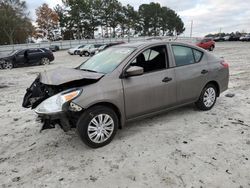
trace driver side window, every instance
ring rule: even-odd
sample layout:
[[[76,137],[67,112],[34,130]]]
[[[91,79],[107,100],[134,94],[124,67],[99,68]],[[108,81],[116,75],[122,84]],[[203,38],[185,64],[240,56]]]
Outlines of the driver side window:
[[[166,68],[166,46],[162,45],[164,46],[158,46],[150,48],[146,50],[137,56],[131,64],[131,66],[138,66],[143,68],[144,69],[144,73],[151,72],[164,69]]]

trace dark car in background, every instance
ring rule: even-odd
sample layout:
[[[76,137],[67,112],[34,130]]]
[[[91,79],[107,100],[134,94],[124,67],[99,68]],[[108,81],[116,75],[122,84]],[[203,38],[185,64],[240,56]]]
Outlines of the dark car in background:
[[[60,50],[60,47],[57,45],[52,45],[48,48],[53,52],[55,52]]]
[[[16,50],[8,54],[0,56],[0,68],[5,69],[11,69],[15,67],[25,66],[38,65],[38,64],[42,65],[46,65],[50,64],[50,62],[54,60],[54,56],[52,52],[50,50],[43,48],[38,48],[34,49],[28,49]]]
[[[201,39],[198,39],[196,43],[196,45],[204,49],[211,51],[213,51],[215,47],[215,41],[211,38],[205,38]]]
[[[224,37],[224,41],[239,41],[240,39],[240,37],[239,36],[235,36],[231,35],[232,36],[226,36]]]
[[[217,36],[219,37],[215,37],[213,40],[216,42],[220,42],[225,41],[225,38],[221,36]]]

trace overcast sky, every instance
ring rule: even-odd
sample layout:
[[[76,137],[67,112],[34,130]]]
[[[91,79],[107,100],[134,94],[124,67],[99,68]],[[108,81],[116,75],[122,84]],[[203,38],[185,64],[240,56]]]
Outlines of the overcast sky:
[[[187,0],[189,1],[163,0],[119,0],[124,5],[129,4],[133,6],[137,9],[141,3],[159,2],[162,6],[166,6],[176,11],[181,17],[184,22],[186,29],[184,36],[190,36],[190,31],[191,22],[193,19],[193,35],[198,37],[210,33],[216,33],[220,31],[225,32],[243,31],[250,32],[250,8],[249,0]],[[32,19],[35,20],[35,9],[43,3],[46,2],[53,8],[56,4],[61,4],[61,0],[39,0],[41,1],[33,0],[26,0]]]

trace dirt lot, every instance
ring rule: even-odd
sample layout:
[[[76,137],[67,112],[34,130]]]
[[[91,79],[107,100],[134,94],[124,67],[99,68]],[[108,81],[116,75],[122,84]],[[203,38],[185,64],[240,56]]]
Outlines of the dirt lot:
[[[56,60],[53,64],[46,67],[42,66],[14,69],[10,71],[0,70],[0,187],[114,187],[223,187],[227,188],[250,187],[250,47],[250,43],[227,42],[229,43],[218,43],[214,53],[225,58],[230,63],[230,83],[229,90],[221,95],[215,107],[210,112],[199,112],[192,105],[155,117],[128,124],[123,130],[118,132],[114,140],[109,145],[99,149],[91,149],[84,145],[73,130],[65,134],[60,128],[44,131],[40,134],[41,123],[37,122],[35,112],[21,108],[22,99],[26,89],[36,77],[37,73],[46,69],[53,69],[61,66],[74,67],[84,60],[78,56],[70,56],[64,51],[55,53]],[[236,97],[230,98],[224,97],[228,93],[234,93]]]

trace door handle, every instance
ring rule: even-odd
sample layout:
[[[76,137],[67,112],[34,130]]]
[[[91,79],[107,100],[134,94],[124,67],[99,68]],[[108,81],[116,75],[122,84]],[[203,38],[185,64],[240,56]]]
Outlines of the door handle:
[[[172,79],[173,78],[165,77],[162,81],[162,82],[166,82],[166,83],[171,81]]]
[[[201,74],[207,74],[208,72],[208,70],[203,70],[202,69]]]

